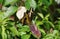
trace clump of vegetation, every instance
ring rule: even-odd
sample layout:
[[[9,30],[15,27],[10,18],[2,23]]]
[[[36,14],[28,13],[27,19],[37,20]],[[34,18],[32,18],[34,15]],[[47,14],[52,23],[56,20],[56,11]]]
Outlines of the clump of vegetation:
[[[0,0],[0,39],[60,39],[60,3],[59,5],[60,1],[58,0]]]

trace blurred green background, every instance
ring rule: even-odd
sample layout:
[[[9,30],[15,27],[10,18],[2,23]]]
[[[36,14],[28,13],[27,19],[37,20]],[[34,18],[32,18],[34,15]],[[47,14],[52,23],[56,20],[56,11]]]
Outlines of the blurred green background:
[[[0,0],[0,39],[60,39],[60,0]],[[36,37],[32,34],[30,29],[28,25],[26,24],[22,25],[22,24],[18,19],[16,15],[16,12],[19,10],[17,9],[21,6],[27,7],[26,8],[29,12],[31,7],[33,10],[32,19],[31,17],[32,21],[33,22],[34,22],[38,28],[39,32],[41,32],[41,37],[39,38]]]

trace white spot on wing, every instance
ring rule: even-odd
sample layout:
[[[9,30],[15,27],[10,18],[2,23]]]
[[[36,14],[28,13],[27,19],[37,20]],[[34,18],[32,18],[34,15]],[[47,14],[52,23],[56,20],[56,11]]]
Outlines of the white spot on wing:
[[[17,16],[19,20],[23,18],[24,14],[27,10],[26,8],[22,6],[23,7],[19,7],[19,9],[16,14],[16,16]]]

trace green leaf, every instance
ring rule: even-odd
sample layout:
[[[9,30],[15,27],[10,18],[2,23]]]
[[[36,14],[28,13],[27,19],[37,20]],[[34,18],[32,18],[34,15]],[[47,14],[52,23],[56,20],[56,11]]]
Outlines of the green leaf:
[[[38,14],[43,20],[44,17],[42,13],[38,13]]]
[[[33,8],[34,11],[36,7],[36,3],[35,0],[26,0],[25,5],[25,7],[29,10],[31,8]]]
[[[4,0],[0,0],[1,5],[3,1]]]
[[[44,30],[40,28],[41,29],[39,29],[42,34],[45,35],[46,35],[46,34]]]
[[[12,15],[16,12],[18,8],[15,6],[10,6],[4,14],[5,17],[8,17]]]
[[[36,25],[38,26],[43,24],[43,22],[41,21],[36,21]]]
[[[3,20],[8,17],[12,15],[16,12],[18,8],[14,6],[10,6],[7,10],[6,12],[0,12],[1,14],[0,13],[0,18]]]
[[[45,17],[46,20],[48,20],[48,18],[50,15],[51,14],[47,14]]]
[[[50,1],[46,0],[38,0],[43,3],[41,4],[43,4],[48,7],[50,5]]]
[[[22,39],[29,39],[30,37],[30,35],[24,34],[26,35],[22,35],[21,38]]]
[[[26,26],[24,26],[19,30],[24,32],[26,32],[24,31],[29,32],[30,31],[29,27],[25,25]]]
[[[51,5],[49,4],[51,3],[47,0],[43,0],[43,3],[47,6]]]
[[[49,30],[51,26],[50,25],[48,22],[49,21],[43,21],[44,25],[44,27],[48,30]]]
[[[5,13],[0,11],[0,23],[2,21],[4,16],[3,17],[4,14]]]
[[[22,36],[27,33],[25,32],[20,31],[22,32],[18,33]]]
[[[50,2],[51,5],[54,1],[55,0],[49,0]]]
[[[48,14],[44,17],[47,18],[51,15],[49,14]]]
[[[15,35],[19,36],[19,34],[16,28],[14,27],[10,27],[11,32]]]
[[[48,21],[48,22],[54,29],[54,24],[52,22]]]
[[[25,4],[25,6],[27,9],[28,11],[30,9],[30,5],[29,0],[27,0]]]
[[[53,36],[55,36],[59,35],[59,31],[58,30],[54,30],[53,32]]]
[[[5,32],[5,28],[6,27],[2,26],[2,39],[7,39],[7,36]]]
[[[16,3],[18,0],[5,0],[4,5],[5,7],[7,5]]]
[[[60,14],[60,9],[58,9],[57,10]]]
[[[36,5],[36,4],[35,0],[31,0],[30,5],[35,11]]]

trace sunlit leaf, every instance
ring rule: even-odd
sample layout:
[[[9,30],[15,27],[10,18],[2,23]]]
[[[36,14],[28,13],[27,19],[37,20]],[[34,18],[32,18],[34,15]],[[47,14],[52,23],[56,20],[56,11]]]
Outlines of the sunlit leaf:
[[[43,20],[44,17],[42,13],[38,13],[38,14]]]
[[[0,10],[0,21],[2,21],[4,16],[3,15],[4,12],[1,12]]]
[[[17,7],[13,6],[10,6],[7,10],[6,12],[1,13],[0,19],[1,18],[3,20],[8,17],[12,15],[17,11]]]
[[[22,36],[26,34],[26,32],[22,32],[21,30],[20,35]]]
[[[10,27],[11,32],[15,35],[19,36],[19,33],[15,27]]]
[[[36,25],[38,26],[43,24],[43,22],[41,21],[36,21]]]
[[[28,26],[24,26],[19,30],[24,32],[26,31],[27,32],[31,31],[30,30]]]
[[[24,35],[23,36],[22,34],[21,39],[29,39],[30,37],[30,35],[26,34]]]
[[[50,15],[51,14],[47,14],[45,17],[46,20],[48,20],[48,18]]]
[[[39,29],[43,35],[46,35],[45,31],[43,29]]]
[[[44,17],[47,18],[51,15],[49,14],[48,14]]]
[[[31,0],[30,5],[35,11],[36,5],[36,4],[35,0]]]
[[[5,28],[6,27],[2,26],[2,39],[7,39],[7,36],[5,32]]]

